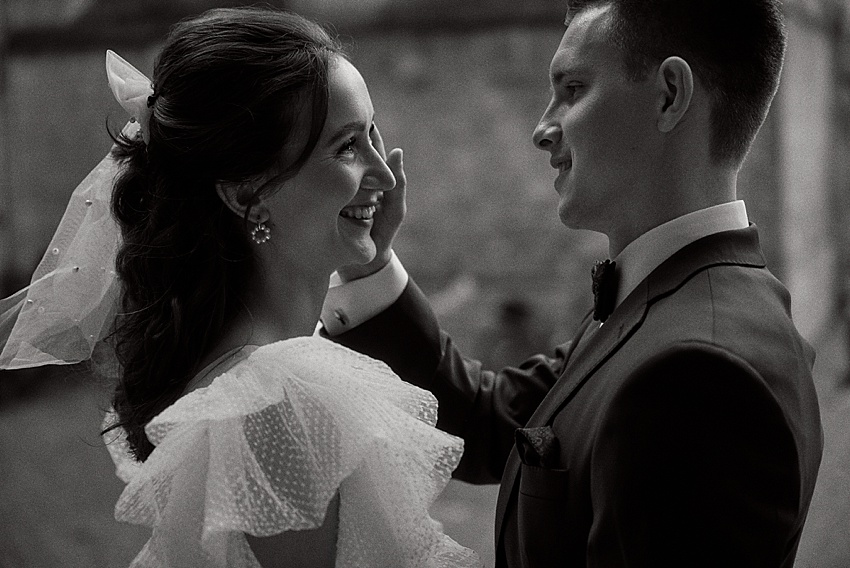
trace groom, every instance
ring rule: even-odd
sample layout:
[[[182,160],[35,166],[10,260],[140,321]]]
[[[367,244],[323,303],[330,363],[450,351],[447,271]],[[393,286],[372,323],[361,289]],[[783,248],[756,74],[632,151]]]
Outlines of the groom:
[[[502,481],[496,516],[496,554],[499,567],[667,567],[792,567],[814,486],[822,451],[822,433],[811,373],[814,354],[792,324],[787,290],[766,270],[756,226],[749,224],[744,204],[736,199],[736,175],[776,92],[785,41],[777,0],[586,0],[570,2],[565,33],[550,65],[552,99],[533,135],[535,146],[549,153],[564,225],[606,233],[613,262],[596,271],[598,304],[569,343],[515,367],[493,372],[462,356],[439,326],[425,298],[389,249],[403,211],[400,191],[389,192],[373,232],[380,254],[371,267],[341,269],[342,285],[331,289],[323,314],[325,332],[339,342],[386,361],[402,377],[435,393],[440,403],[438,427],[464,438],[467,450],[454,476],[475,483]],[[394,167],[400,187],[405,183],[400,166]]]

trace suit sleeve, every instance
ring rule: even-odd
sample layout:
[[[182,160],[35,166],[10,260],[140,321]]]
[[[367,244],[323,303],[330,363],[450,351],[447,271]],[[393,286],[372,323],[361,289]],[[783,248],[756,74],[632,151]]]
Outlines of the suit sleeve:
[[[411,279],[400,298],[386,310],[350,331],[330,338],[348,347],[384,361],[404,380],[435,393],[439,403],[438,428],[463,438],[465,442],[464,456],[454,473],[454,477],[472,483],[496,483],[500,480],[507,457],[514,443],[514,431],[525,424],[560,374],[566,359],[565,348],[557,348],[554,357],[536,356],[516,367],[509,367],[496,372],[482,369],[481,364],[462,355],[447,334],[442,331],[424,295]]]
[[[595,447],[592,469],[594,522],[590,539],[588,567],[740,566],[786,566],[795,553],[792,536],[800,527],[793,527],[800,505],[799,461],[792,432],[782,410],[759,375],[744,362],[729,353],[708,345],[679,346],[650,360],[635,371],[615,397],[601,426]]]

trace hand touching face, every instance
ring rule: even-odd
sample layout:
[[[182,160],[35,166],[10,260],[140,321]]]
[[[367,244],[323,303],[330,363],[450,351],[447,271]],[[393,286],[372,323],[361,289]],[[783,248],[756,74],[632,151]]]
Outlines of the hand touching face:
[[[376,246],[376,254],[374,259],[366,264],[348,264],[337,268],[342,281],[347,281],[371,275],[385,266],[391,258],[393,243],[406,213],[406,178],[403,168],[403,154],[401,148],[396,148],[389,153],[386,161],[396,180],[395,188],[390,192],[385,192],[381,203],[374,217],[374,222],[371,232],[372,239]],[[385,156],[384,143],[376,126],[372,132],[373,144],[382,156]]]
[[[377,248],[373,233],[377,212],[387,198],[384,194],[396,187],[396,179],[382,156],[383,148],[374,123],[374,110],[365,82],[355,67],[343,57],[335,57],[330,68],[329,81],[329,103],[327,119],[315,149],[296,176],[286,181],[266,202],[275,243],[286,249],[284,254],[301,256],[331,270],[342,264],[365,264],[375,259]]]

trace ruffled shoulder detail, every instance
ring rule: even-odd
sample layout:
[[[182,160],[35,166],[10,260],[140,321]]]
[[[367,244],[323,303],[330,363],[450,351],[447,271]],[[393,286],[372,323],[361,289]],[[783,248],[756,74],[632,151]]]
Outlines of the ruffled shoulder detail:
[[[116,507],[116,519],[154,527],[153,537],[141,555],[167,566],[175,548],[185,550],[189,541],[196,541],[208,566],[255,566],[243,533],[261,536],[319,527],[336,492],[340,494],[337,566],[480,566],[476,556],[440,532],[438,524],[427,515],[428,508],[444,487],[462,455],[462,440],[436,430],[437,404],[432,394],[401,381],[385,364],[317,336],[288,340],[260,347],[208,386],[187,394],[148,423],[146,433],[157,448],[142,465],[116,459],[117,472],[128,484]],[[126,452],[120,441],[112,451],[114,456]]]

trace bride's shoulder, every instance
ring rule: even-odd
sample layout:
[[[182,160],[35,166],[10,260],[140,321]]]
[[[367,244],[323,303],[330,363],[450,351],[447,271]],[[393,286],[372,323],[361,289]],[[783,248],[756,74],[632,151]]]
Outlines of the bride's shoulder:
[[[223,372],[217,372],[211,381],[188,392],[152,420],[146,429],[149,436],[159,437],[179,424],[235,419],[260,413],[267,408],[275,406],[279,408],[306,405],[338,414],[361,410],[363,403],[376,404],[384,403],[407,409],[434,406],[433,395],[402,381],[386,364],[319,336],[308,336],[288,339],[243,350],[229,362]],[[297,418],[298,413],[283,413],[286,418]]]
[[[389,552],[376,544],[385,541],[386,526],[392,526],[399,537],[399,556],[434,560],[433,565],[468,565],[441,561],[457,554],[460,546],[437,532],[426,511],[446,483],[462,455],[463,441],[434,428],[437,417],[437,401],[431,394],[401,381],[386,365],[320,337],[303,337],[259,346],[207,385],[183,396],[147,424],[146,433],[156,447],[146,462],[122,473],[128,484],[115,510],[118,519],[153,526],[168,522],[163,515],[185,515],[184,499],[192,498],[201,528],[196,534],[221,534],[225,531],[262,535],[320,527],[333,496],[340,495],[340,526],[348,527],[338,541],[338,556],[344,565],[378,565]],[[360,557],[368,548],[372,557],[365,563]]]
[[[288,339],[268,344],[257,348],[245,363],[258,371],[276,373],[284,370],[296,376],[304,378],[333,376],[337,373],[343,373],[350,377],[353,371],[363,378],[381,377],[393,381],[400,381],[393,371],[384,363],[320,336],[315,335]]]

